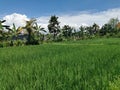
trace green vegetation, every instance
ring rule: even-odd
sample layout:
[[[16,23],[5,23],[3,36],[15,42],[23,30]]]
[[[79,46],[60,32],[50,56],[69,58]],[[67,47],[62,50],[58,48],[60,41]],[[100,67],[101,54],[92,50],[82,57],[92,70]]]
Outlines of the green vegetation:
[[[13,26],[10,27],[10,26],[4,24],[5,22],[5,20],[0,20],[0,47],[20,46],[29,45],[37,45],[41,44],[45,42],[51,42],[72,41],[76,41],[89,39],[102,38],[120,38],[120,22],[118,18],[111,18],[107,23],[100,27],[100,26],[95,23],[93,25],[89,26],[82,26],[76,27],[68,25],[65,25],[61,26],[63,22],[59,22],[59,17],[55,16],[51,16],[49,22],[48,20],[48,24],[47,28],[44,28],[37,24],[37,23],[36,19],[31,19],[27,21],[25,26],[16,27],[14,23],[13,22]]]
[[[120,65],[120,47],[119,49],[120,43],[120,23],[118,18],[112,18],[105,24],[101,27],[95,23],[90,26],[80,26],[78,29],[74,27],[68,25],[60,26],[59,17],[53,15],[48,22],[48,29],[46,30],[37,24],[36,19],[31,19],[28,21],[26,21],[26,25],[22,27],[16,27],[14,23],[12,27],[4,24],[5,20],[0,20],[0,47],[5,47],[0,49],[0,90],[120,90],[120,69],[119,71]],[[15,47],[19,45],[21,47]],[[30,46],[35,45],[37,46]],[[14,48],[11,47],[14,46]],[[28,46],[25,45],[30,45]]]
[[[73,41],[57,43],[45,44],[34,46],[27,46],[3,48],[0,49],[0,89],[3,90],[120,90],[120,55],[120,39],[108,38],[110,39],[95,39],[91,40]]]

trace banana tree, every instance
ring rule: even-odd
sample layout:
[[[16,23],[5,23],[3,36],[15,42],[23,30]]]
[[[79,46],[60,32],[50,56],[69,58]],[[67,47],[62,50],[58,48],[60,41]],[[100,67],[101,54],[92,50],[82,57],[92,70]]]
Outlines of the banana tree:
[[[36,23],[35,24],[34,29],[35,29],[34,33],[36,37],[37,38],[41,40],[39,41],[43,41],[44,39],[44,34],[42,33],[46,33],[46,30],[40,26]]]
[[[4,25],[4,22],[6,22],[6,20],[0,20],[0,40],[3,41],[5,39],[6,40],[9,34],[8,32],[11,31],[10,26],[6,25]]]

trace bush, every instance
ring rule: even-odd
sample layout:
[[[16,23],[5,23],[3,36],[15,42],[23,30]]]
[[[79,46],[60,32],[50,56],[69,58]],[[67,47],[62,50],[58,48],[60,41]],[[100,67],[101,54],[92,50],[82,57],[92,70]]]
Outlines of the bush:
[[[10,41],[4,41],[3,43],[2,41],[3,47],[9,47],[10,45]]]
[[[4,42],[0,42],[0,47],[9,47],[14,45],[13,42],[14,41],[2,41]]]
[[[13,40],[13,45],[16,46],[24,46],[25,44],[25,42],[21,40],[15,40],[14,42]]]
[[[31,40],[29,43],[27,40],[26,45],[39,45],[39,40]]]
[[[120,38],[120,32],[116,34],[115,37],[116,37]]]
[[[2,48],[3,47],[3,43],[1,41],[0,43],[0,48]]]

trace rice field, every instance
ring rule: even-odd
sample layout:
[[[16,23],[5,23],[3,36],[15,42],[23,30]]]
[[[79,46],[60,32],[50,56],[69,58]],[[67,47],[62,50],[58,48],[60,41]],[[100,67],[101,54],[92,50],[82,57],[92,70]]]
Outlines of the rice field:
[[[15,47],[1,48],[0,51],[0,90],[120,90],[120,39],[96,39],[94,40],[89,40],[69,42],[56,43],[37,45],[39,46],[31,46]]]

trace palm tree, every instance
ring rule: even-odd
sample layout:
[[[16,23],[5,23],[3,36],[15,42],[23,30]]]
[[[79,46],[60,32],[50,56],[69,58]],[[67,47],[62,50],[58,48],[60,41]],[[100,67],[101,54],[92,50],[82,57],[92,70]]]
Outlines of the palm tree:
[[[8,33],[6,32],[11,31],[10,26],[2,24],[5,22],[6,22],[6,20],[2,20],[2,22],[0,19],[0,40],[7,39],[8,35]]]
[[[54,16],[51,16],[50,21],[49,19],[48,29],[51,34],[53,34],[53,40],[55,40],[57,35],[60,33],[60,28],[59,23],[61,22],[58,22],[58,16],[57,18],[54,14]]]
[[[34,27],[36,19],[30,19],[32,20],[26,21],[26,23],[25,27],[22,28],[25,29],[27,32],[28,33],[27,44],[35,44],[33,43],[34,41],[34,31],[35,31]]]
[[[41,32],[46,32],[45,28],[44,28],[40,26],[36,23],[35,24],[34,28],[36,33],[41,34]]]
[[[12,41],[13,38],[17,38],[17,29],[14,23],[13,22],[13,26],[11,30],[10,32],[9,30],[9,33]]]
[[[46,32],[45,28],[44,28],[40,26],[36,23],[35,22],[34,30],[35,28],[35,32],[34,33],[37,38],[40,38],[41,41],[45,40],[44,39],[44,34],[42,33],[46,33]]]

